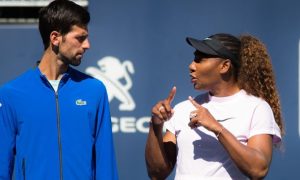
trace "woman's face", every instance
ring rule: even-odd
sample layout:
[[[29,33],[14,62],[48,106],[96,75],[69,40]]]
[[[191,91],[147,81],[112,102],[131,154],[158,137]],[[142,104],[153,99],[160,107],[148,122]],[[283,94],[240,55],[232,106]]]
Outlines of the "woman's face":
[[[189,66],[191,81],[194,85],[194,88],[198,90],[209,90],[209,91],[213,90],[218,86],[221,81],[221,72],[223,61],[223,59],[215,56],[209,55],[204,54],[197,51],[194,53],[195,57],[191,64]]]

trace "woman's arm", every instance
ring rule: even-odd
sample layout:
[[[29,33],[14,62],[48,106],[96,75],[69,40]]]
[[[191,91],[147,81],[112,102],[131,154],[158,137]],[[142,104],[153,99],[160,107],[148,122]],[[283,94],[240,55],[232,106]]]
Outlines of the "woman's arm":
[[[248,141],[247,145],[242,144],[229,132],[224,127],[218,137],[219,141],[224,147],[227,151],[231,158],[242,172],[248,176],[252,179],[262,179],[266,176],[271,162],[272,154],[272,139],[271,135],[265,134],[252,136]],[[214,133],[219,133],[218,131]]]
[[[268,134],[255,135],[249,138],[247,145],[242,144],[236,137],[219,123],[210,113],[207,109],[203,107],[195,101],[190,97],[190,101],[196,108],[196,110],[191,112],[192,116],[189,126],[193,128],[200,126],[202,126],[211,131],[215,133],[220,142],[224,147],[227,151],[229,155],[234,162],[241,171],[252,179],[261,179],[265,177],[268,171],[272,156],[272,136]],[[257,116],[261,115],[260,111]],[[264,118],[261,118],[260,121],[264,120]]]
[[[164,179],[170,174],[173,169],[176,162],[177,151],[176,146],[176,140],[175,135],[168,131],[165,134],[163,138],[162,135],[162,125],[154,125],[151,123],[149,128],[149,132],[146,146],[146,150],[145,155],[148,174],[149,177],[153,180],[157,180]]]
[[[165,179],[171,172],[175,164],[176,160],[177,153],[176,144],[176,139],[175,135],[168,131],[167,131],[163,138],[163,126],[164,122],[169,120],[173,114],[173,110],[170,104],[171,104],[176,92],[176,88],[173,87],[168,97],[164,100],[157,103],[152,109],[152,115],[151,122],[149,128],[149,132],[146,145],[145,156],[148,174],[152,180]]]

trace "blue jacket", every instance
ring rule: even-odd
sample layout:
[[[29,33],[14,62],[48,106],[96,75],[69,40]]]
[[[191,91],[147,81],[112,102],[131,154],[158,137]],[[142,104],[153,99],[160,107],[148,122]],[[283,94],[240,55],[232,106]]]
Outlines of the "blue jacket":
[[[13,170],[16,180],[22,179],[33,180],[77,180],[91,180],[89,179],[113,180],[118,179],[111,126],[110,114],[106,88],[101,82],[70,67],[66,73],[65,73],[60,82],[57,93],[55,92],[45,76],[41,74],[39,67],[28,71],[16,79],[3,86],[0,90],[0,179],[11,179]]]

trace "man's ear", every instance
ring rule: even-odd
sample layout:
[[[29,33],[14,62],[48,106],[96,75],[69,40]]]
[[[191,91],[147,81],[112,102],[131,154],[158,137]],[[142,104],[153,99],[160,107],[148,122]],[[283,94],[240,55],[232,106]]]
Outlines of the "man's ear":
[[[220,65],[220,73],[224,74],[225,73],[229,72],[232,65],[231,62],[231,60],[227,59],[225,59],[225,61],[224,59]]]
[[[52,31],[50,34],[50,43],[54,46],[58,46],[60,44],[61,38],[62,37],[60,33],[56,31]]]

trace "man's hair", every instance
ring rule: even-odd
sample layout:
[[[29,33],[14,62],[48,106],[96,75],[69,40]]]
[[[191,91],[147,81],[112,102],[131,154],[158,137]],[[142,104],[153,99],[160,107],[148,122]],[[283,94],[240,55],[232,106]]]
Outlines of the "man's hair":
[[[50,43],[50,34],[52,31],[56,31],[64,35],[68,33],[74,25],[84,28],[86,28],[90,20],[90,16],[88,11],[86,9],[79,5],[71,1],[67,0],[55,0],[52,2],[47,6],[40,9],[39,14],[39,29],[43,42],[44,46],[44,50],[48,48]]]

